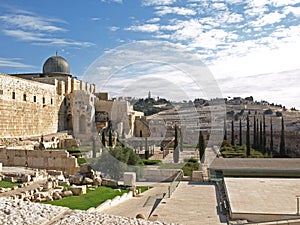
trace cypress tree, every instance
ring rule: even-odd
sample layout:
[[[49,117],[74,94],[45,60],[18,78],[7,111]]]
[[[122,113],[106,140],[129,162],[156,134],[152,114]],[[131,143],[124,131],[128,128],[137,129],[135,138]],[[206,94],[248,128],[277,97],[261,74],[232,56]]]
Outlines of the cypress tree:
[[[224,131],[224,138],[222,139],[227,140],[227,131],[226,118],[224,118],[224,129],[223,127]]]
[[[235,146],[233,145],[235,145],[235,141],[234,126],[234,122],[232,119],[231,124],[231,145]]]
[[[145,159],[148,160],[149,158],[149,151],[147,137],[145,139]]]
[[[102,145],[105,149],[106,145],[105,134],[104,130],[102,130],[102,134],[101,139]]]
[[[286,155],[285,141],[285,137],[284,124],[284,120],[282,115],[281,127],[282,125],[281,129],[280,144],[280,157],[285,157]]]
[[[273,157],[274,146],[273,141],[273,129],[272,120],[272,116],[270,119],[270,152],[269,152],[271,157]]]
[[[174,163],[178,163],[179,161],[179,155],[178,140],[178,134],[177,125],[175,125],[175,137],[174,144],[173,159]]]
[[[206,146],[204,136],[202,132],[201,130],[199,133],[198,143],[197,148],[198,146],[199,156],[200,161],[203,161],[204,159],[205,150]]]
[[[250,149],[251,151],[250,146],[250,128],[249,121],[249,117],[247,114],[247,124],[246,139],[246,154],[248,158],[250,155]]]
[[[256,126],[257,126],[256,120],[256,116],[254,116],[253,131],[253,145],[252,146],[255,150],[257,147],[257,135],[256,134],[257,130]]]
[[[142,130],[140,130],[140,136],[142,139],[143,135]],[[140,150],[141,152],[143,147],[142,146],[142,142],[141,140],[140,146]]]
[[[256,122],[256,148],[258,149],[260,144],[259,141],[259,122],[257,117]]]
[[[239,145],[242,146],[242,123],[240,118],[239,125]]]
[[[179,129],[180,133],[180,150],[182,153],[183,149],[183,137],[181,128]]]
[[[113,147],[112,133],[111,128],[109,131],[109,144],[108,142],[109,147]]]
[[[259,148],[258,148],[261,152],[263,149],[262,150],[263,142],[263,133],[262,122],[260,119],[260,129],[259,138],[260,136],[259,141],[260,139],[259,144]]]
[[[93,158],[96,158],[96,141],[94,137],[93,140],[93,149],[92,147]]]
[[[262,148],[264,155],[266,152],[266,126],[265,119],[265,115],[263,115],[263,139]]]

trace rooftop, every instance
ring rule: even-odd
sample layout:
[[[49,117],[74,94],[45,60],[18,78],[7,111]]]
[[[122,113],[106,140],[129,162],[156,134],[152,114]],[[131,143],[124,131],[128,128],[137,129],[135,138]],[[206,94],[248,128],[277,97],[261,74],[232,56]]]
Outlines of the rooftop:
[[[300,196],[300,179],[274,178],[230,178],[226,177],[224,180],[226,188],[227,195],[230,203],[231,213],[248,214],[271,214],[292,215],[296,215],[297,211],[297,200],[296,196]]]

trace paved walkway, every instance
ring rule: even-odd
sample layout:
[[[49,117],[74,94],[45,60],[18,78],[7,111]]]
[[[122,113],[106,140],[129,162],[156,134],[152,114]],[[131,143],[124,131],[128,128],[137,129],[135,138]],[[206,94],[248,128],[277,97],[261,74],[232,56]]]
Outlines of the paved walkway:
[[[153,215],[157,215],[158,221],[167,222],[174,222],[186,225],[210,225],[226,224],[226,218],[222,215],[222,223],[218,214],[216,192],[215,185],[211,184],[201,183],[197,183],[181,182],[175,191],[170,198],[165,198],[159,205],[153,213]]]
[[[147,219],[151,213],[149,220],[156,220],[169,223],[176,223],[186,225],[210,225],[227,224],[225,217],[222,217],[223,222],[220,222],[220,218],[217,209],[217,203],[215,186],[213,184],[181,182],[170,198],[165,198],[161,199],[164,193],[167,193],[169,183],[159,183],[153,184],[153,188],[141,194],[141,197],[132,198],[112,207],[102,210],[101,213],[130,217],[136,217],[137,214],[143,214]]]
[[[124,216],[128,217],[135,218],[137,214],[142,214],[146,218],[148,218],[150,214],[155,203],[157,202],[156,199],[161,199],[166,192],[167,194],[169,183],[150,183],[144,184],[138,183],[138,185],[146,186],[149,185],[154,187],[139,195],[139,197],[134,197],[124,201],[119,204],[102,210],[99,212],[120,216]]]

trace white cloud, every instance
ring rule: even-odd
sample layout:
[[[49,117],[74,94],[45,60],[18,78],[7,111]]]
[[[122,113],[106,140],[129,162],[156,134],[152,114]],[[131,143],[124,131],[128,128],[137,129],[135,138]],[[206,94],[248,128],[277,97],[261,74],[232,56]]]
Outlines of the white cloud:
[[[89,42],[76,41],[71,39],[66,38],[56,37],[55,34],[62,31],[66,32],[66,29],[56,25],[56,23],[66,23],[65,21],[55,18],[50,18],[52,19],[37,16],[32,13],[26,12],[26,11],[21,13],[25,13],[20,15],[21,11],[18,11],[19,14],[8,14],[0,16],[0,20],[4,22],[2,31],[5,35],[16,38],[18,40],[31,42],[35,45],[47,45],[64,46],[85,47],[89,47],[94,45],[93,43]]]
[[[162,5],[168,5],[176,3],[176,0],[143,0],[142,3],[143,6],[147,6]]]
[[[70,46],[85,47],[89,47],[94,45],[93,43],[89,42],[82,42],[60,38],[52,38],[46,37],[46,35],[41,33],[24,31],[20,30],[3,30],[3,33],[7,35],[18,39],[19,40],[24,41],[28,41],[33,42],[34,45],[44,45],[63,46]]]
[[[147,20],[148,23],[156,23],[160,21],[160,18],[157,17]]]
[[[65,31],[65,29],[54,25],[52,24],[53,20],[45,18],[38,17],[29,15],[2,15],[4,16],[0,16],[0,19],[9,26],[20,28],[26,30],[39,31],[54,32],[61,31]]]
[[[120,27],[112,26],[113,27],[109,27],[109,30],[113,32],[114,32],[120,29]]]
[[[282,19],[286,17],[286,16],[287,15],[276,12],[271,12],[273,13],[266,14],[261,17],[257,20],[249,23],[249,24],[257,27],[257,26],[259,27],[280,22]]]
[[[4,67],[19,68],[34,68],[34,66],[25,64],[20,62],[19,63],[20,59],[18,58],[0,58],[0,67]]]
[[[298,7],[286,6],[283,10],[284,13],[287,14],[292,13],[294,16],[299,17],[300,17],[300,7]]]
[[[101,0],[101,2],[105,2],[108,3],[113,2],[121,4],[123,3],[123,0]]]
[[[182,7],[175,7],[161,6],[157,6],[159,7],[155,7],[156,11],[155,13],[160,16],[163,16],[169,14],[174,14],[186,16],[195,15],[197,14],[194,10]]]
[[[295,5],[298,3],[300,3],[300,0],[283,0],[285,1],[279,0],[270,0],[270,2],[273,6],[278,7],[282,6]]]
[[[154,24],[143,24],[145,25],[140,25],[132,26],[128,28],[125,28],[125,30],[137,31],[144,32],[148,32],[150,33],[159,31],[159,29],[160,29],[158,25]]]

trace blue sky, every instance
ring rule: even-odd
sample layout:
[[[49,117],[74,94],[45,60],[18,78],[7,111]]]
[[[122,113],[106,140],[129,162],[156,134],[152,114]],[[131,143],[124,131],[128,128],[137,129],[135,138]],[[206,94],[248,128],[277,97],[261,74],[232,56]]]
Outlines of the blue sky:
[[[271,102],[280,103],[290,107],[295,106],[300,109],[300,97],[300,0],[185,0],[104,0],[74,1],[66,0],[62,1],[52,0],[35,1],[31,0],[7,1],[1,0],[0,5],[0,73],[40,72],[44,61],[56,52],[67,59],[70,64],[72,74],[81,77],[95,60],[109,50],[136,41],[165,41],[192,52],[204,62],[212,73],[224,96],[245,96],[253,95],[256,100],[264,99]],[[175,78],[174,71],[162,66],[160,74],[171,72]],[[143,87],[144,96],[148,94],[147,87]],[[201,96],[195,91],[193,97]],[[115,93],[114,84],[110,91]],[[159,79],[156,85],[163,82]],[[89,81],[89,76],[83,77]],[[123,83],[120,78],[118,82]]]

